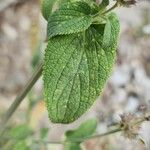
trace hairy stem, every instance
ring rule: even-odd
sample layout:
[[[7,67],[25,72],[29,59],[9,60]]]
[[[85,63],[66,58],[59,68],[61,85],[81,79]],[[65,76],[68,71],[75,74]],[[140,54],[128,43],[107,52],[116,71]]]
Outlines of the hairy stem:
[[[82,143],[88,140],[94,139],[97,138],[101,138],[109,135],[114,134],[118,132],[122,131],[122,128],[118,128],[111,130],[104,133],[91,136],[83,138],[78,138],[70,140],[72,139],[68,140],[58,141],[50,141],[40,140],[42,139],[38,140],[33,140],[34,143],[38,143],[51,144],[60,144],[71,143],[69,142],[74,143]],[[17,141],[24,140],[19,138],[4,137],[6,136],[3,137],[1,138],[6,140],[7,139]]]
[[[124,127],[121,126],[120,123],[116,123],[115,126],[116,126],[115,128],[103,133],[94,135],[93,136],[89,136],[81,138],[75,138],[67,140],[57,141],[47,141],[39,139],[40,140],[33,140],[34,143],[52,144],[59,144],[74,143],[82,143],[88,140],[101,138],[109,135],[114,134],[119,132],[124,131]],[[139,124],[143,123],[145,121],[150,121],[150,115],[147,116],[139,118],[139,120],[134,122],[133,125],[133,126]],[[24,140],[20,138],[8,137],[3,136],[2,139],[7,140],[12,140],[17,141]]]
[[[111,130],[104,133],[91,136],[83,138],[71,139],[73,140],[66,141],[68,140],[64,141],[41,141],[45,144],[58,144],[73,143],[82,143],[88,140],[94,139],[97,138],[101,138],[112,134],[117,133],[123,130],[121,129],[123,128],[118,128]],[[37,143],[42,142],[37,140],[33,142]]]
[[[97,13],[94,15],[93,14],[93,18],[99,17],[100,14],[103,15],[108,13],[117,7],[118,7],[118,2],[116,2],[113,6],[104,12],[101,12],[101,10]]]
[[[106,14],[110,12],[117,7],[118,7],[118,2],[116,2],[113,6],[101,14]]]
[[[89,136],[81,138],[77,138],[69,139],[69,142],[68,140],[60,141],[42,141],[45,145],[46,144],[58,144],[73,143],[82,143],[88,140],[100,138],[113,134],[120,132],[125,130],[124,127],[120,126],[120,123],[116,123],[115,127],[116,126],[114,129],[108,131],[101,134],[93,135],[94,136]],[[138,123],[139,125],[145,121],[150,121],[150,115],[147,116],[143,117],[142,117],[137,121],[133,123],[133,126],[136,126]],[[42,142],[40,141],[42,140],[36,140],[33,142],[37,143]]]
[[[16,98],[7,111],[3,117],[1,121],[1,123],[0,136],[4,131],[7,123],[14,113],[15,111],[23,100],[28,93],[36,82],[40,77],[42,73],[42,68],[43,64],[40,64],[35,72],[29,80],[23,89],[20,93]]]

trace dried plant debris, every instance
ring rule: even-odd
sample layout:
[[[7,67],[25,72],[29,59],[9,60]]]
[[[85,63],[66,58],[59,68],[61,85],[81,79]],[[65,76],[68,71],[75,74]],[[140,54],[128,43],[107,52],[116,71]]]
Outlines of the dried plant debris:
[[[123,136],[130,139],[136,139],[138,138],[139,140],[139,132],[141,128],[143,122],[146,121],[150,121],[150,114],[142,115],[143,116],[138,116],[134,114],[129,113],[127,114],[120,115],[121,120],[120,125],[121,129],[122,127],[123,132]]]
[[[140,128],[140,124],[138,122],[139,118],[137,117],[133,114],[125,114],[120,116],[121,118],[121,122],[120,124],[123,129],[123,135],[127,138],[131,139],[135,139],[138,135]]]
[[[135,5],[136,4],[136,0],[117,0],[118,4],[121,6],[126,7],[130,7],[131,5]]]

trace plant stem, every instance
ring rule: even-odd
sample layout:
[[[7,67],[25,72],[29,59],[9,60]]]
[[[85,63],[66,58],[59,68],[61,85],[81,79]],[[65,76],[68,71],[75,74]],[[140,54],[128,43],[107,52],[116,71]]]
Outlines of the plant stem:
[[[76,138],[75,140],[75,138],[64,141],[43,141],[44,144],[60,144],[71,143],[69,142],[74,143],[80,143],[84,142],[88,140],[99,138],[100,138],[116,133],[123,131],[124,131],[124,128],[120,126],[120,124],[121,123],[116,123],[116,125],[114,126],[118,126],[119,124],[119,127],[116,127],[117,128],[111,130],[104,133],[95,135],[82,138]],[[143,117],[139,120],[138,121],[133,123],[133,125],[135,125],[143,123],[145,121],[147,121],[147,117],[149,122],[150,115],[147,116]],[[33,142],[38,143],[41,142],[37,140]]]
[[[114,9],[118,6],[118,2],[116,2],[113,6],[101,14],[107,14],[108,13]]]
[[[109,135],[122,131],[122,128],[116,128],[118,129],[114,129],[101,134],[91,136],[83,138],[74,139],[67,141],[42,141],[46,144],[60,144],[71,143],[69,142],[74,143],[82,143],[88,140],[94,139],[97,138],[101,138],[105,136]],[[41,141],[34,141],[35,143],[39,143]]]
[[[29,80],[23,89],[20,93],[16,98],[7,111],[3,117],[1,121],[1,123],[0,136],[1,136],[5,129],[7,123],[12,116],[15,111],[23,100],[28,93],[36,82],[40,77],[42,73],[42,68],[43,64],[40,64],[35,72]]]
[[[99,138],[100,138],[113,134],[123,131],[124,131],[124,128],[120,126],[120,124],[121,123],[116,123],[115,127],[116,126],[118,126],[119,124],[119,127],[117,127],[114,129],[108,131],[104,133],[91,136],[89,136],[81,138],[73,138],[68,140],[56,141],[45,141],[44,139],[44,141],[40,139],[41,140],[33,140],[34,143],[38,143],[49,144],[59,144],[74,143],[82,143],[88,140]],[[147,121],[146,117],[147,118],[149,118],[150,118],[150,115],[143,117],[139,120],[133,123],[133,125],[141,124],[142,122]],[[7,140],[13,140],[15,141],[24,140],[20,138],[15,138],[7,137],[3,136],[2,139]],[[148,120],[148,121],[150,120],[148,119]]]
[[[72,139],[73,140],[69,139],[71,140],[56,141],[49,141],[37,140],[33,140],[34,143],[38,143],[51,144],[60,144],[71,143],[69,142],[74,143],[82,143],[88,140],[94,139],[97,138],[101,138],[108,135],[116,133],[122,131],[122,128],[119,127],[119,128],[114,129],[101,134],[93,135],[94,136],[89,136],[84,138],[80,138]],[[18,138],[4,137],[6,136],[2,137],[2,139],[6,140],[7,139],[16,141],[23,140],[23,139]]]
[[[122,131],[122,128],[116,128],[118,129],[114,129],[104,133],[98,135],[94,135],[90,137],[88,137],[84,139],[83,140],[83,141],[92,139],[99,138],[109,135]]]
[[[118,2],[116,2],[113,6],[104,12],[103,13],[100,9],[100,11],[91,17],[95,18],[100,16],[98,15],[103,15],[108,13],[114,9],[118,6]]]

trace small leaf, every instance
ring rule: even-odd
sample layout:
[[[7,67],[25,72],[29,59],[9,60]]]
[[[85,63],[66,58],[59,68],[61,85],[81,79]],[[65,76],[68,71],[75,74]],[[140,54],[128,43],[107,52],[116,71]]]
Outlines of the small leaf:
[[[65,146],[64,150],[82,150],[80,146],[80,144],[76,143],[66,143]]]
[[[41,139],[43,139],[47,136],[49,129],[50,128],[42,128],[40,131],[40,135]]]
[[[52,11],[53,6],[56,1],[57,0],[41,0],[41,9],[43,17],[44,17],[47,21]]]
[[[84,123],[79,126],[80,127],[74,130],[67,131],[65,135],[66,135],[66,137],[67,141],[71,140],[72,142],[75,138],[75,140],[80,139],[87,137],[91,135],[95,132],[97,125],[97,120],[95,119],[91,119],[84,122]]]
[[[78,33],[82,31],[85,31],[92,23],[92,18],[90,15],[91,11],[90,7],[87,3],[79,1],[80,2],[70,2],[66,3],[63,5],[49,17],[48,22],[48,38],[50,38],[57,35],[68,34],[74,33]]]
[[[80,140],[84,138],[88,137],[94,133],[96,129],[97,125],[97,120],[95,119],[92,119],[88,120],[83,123],[79,126],[80,127],[74,130],[67,131],[65,135],[66,135],[66,141],[72,141],[72,142],[65,144],[65,150],[81,150],[80,143],[82,142],[73,143],[77,140],[80,139]]]
[[[29,148],[26,143],[25,141],[19,141],[21,142],[17,142],[12,149],[13,150],[29,150]]]
[[[19,125],[15,127],[10,130],[7,136],[12,138],[23,139],[32,134],[32,132],[28,125],[24,124],[20,125]]]
[[[115,14],[110,14],[107,18],[109,19],[111,26],[111,31],[108,31],[111,33],[109,46],[106,45],[109,43],[104,44],[106,33],[105,28],[105,24],[95,25],[91,25],[86,31],[76,34],[57,36],[49,40],[47,48],[45,52],[44,67],[43,71],[44,87],[45,98],[50,119],[56,123],[69,123],[74,121],[77,119],[91,107],[102,91],[106,82],[110,75],[115,61],[117,44],[119,32],[119,23],[118,19]]]

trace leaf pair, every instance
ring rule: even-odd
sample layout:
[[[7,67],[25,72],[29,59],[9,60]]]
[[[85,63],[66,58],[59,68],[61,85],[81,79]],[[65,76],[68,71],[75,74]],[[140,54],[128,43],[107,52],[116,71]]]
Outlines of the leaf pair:
[[[114,13],[112,13],[106,16],[107,20],[106,24],[93,24],[92,19],[92,8],[87,3],[79,1],[80,2],[73,2],[67,3],[62,6],[49,17],[48,24],[48,34],[49,38],[48,45],[45,52],[44,67],[43,71],[44,87],[44,93],[50,120],[56,123],[69,123],[75,121],[91,107],[102,91],[106,82],[109,77],[115,60],[117,43],[119,31],[119,23],[118,19]]]

